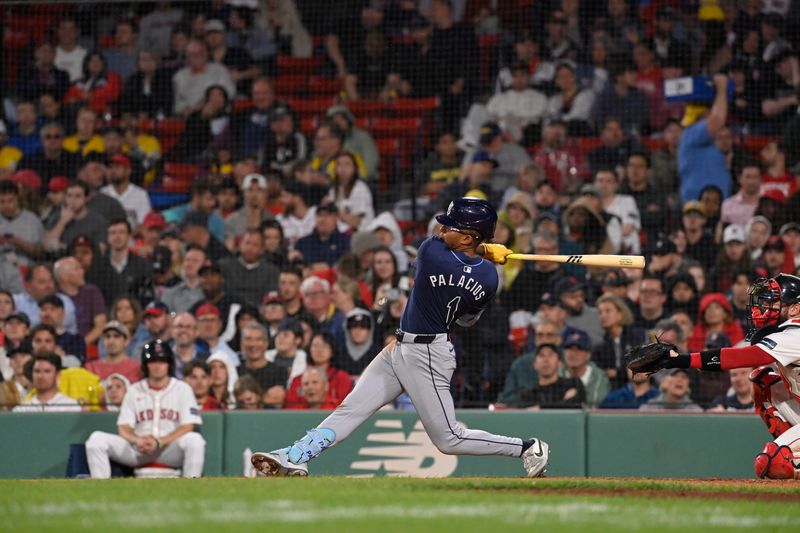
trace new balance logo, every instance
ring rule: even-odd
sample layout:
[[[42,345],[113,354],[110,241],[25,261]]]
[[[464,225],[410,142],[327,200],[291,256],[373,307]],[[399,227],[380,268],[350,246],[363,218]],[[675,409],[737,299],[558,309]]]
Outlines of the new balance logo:
[[[566,263],[577,264],[581,264],[582,262],[582,255],[570,255],[566,261]]]
[[[359,460],[351,462],[350,469],[358,471],[368,471],[372,473],[355,474],[360,477],[373,477],[377,475],[424,477],[447,477],[453,474],[459,465],[457,456],[445,455],[438,451],[425,432],[421,422],[417,421],[408,436],[404,431],[402,420],[384,420],[376,420],[374,430],[366,438],[367,442],[376,444],[361,448],[358,452],[359,456],[374,458],[369,460]]]

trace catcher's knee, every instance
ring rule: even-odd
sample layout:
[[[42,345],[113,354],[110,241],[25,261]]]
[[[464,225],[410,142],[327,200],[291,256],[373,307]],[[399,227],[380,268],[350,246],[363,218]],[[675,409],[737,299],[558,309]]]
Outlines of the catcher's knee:
[[[756,456],[754,463],[755,474],[760,478],[779,479],[794,479],[796,469],[793,461],[794,455],[791,449],[787,446],[783,445],[779,445],[774,442],[769,442],[765,446],[761,453]]]

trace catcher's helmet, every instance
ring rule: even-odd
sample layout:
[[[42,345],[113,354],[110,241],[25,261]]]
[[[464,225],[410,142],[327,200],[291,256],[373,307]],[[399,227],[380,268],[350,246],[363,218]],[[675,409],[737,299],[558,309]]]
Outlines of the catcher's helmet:
[[[155,339],[147,342],[143,347],[141,361],[142,373],[145,378],[148,377],[148,362],[165,361],[169,363],[169,375],[174,377],[176,364],[173,351],[167,342],[160,339]]]
[[[436,216],[436,220],[442,225],[457,229],[466,229],[475,231],[480,234],[482,241],[487,241],[493,238],[497,219],[497,214],[492,206],[485,200],[472,197],[462,197],[451,202],[447,210],[446,214]]]
[[[748,290],[750,297],[750,319],[752,326],[750,334],[757,330],[770,325],[776,325],[780,319],[780,312],[783,307],[800,302],[800,279],[796,276],[782,273],[772,278],[761,278],[755,281]]]

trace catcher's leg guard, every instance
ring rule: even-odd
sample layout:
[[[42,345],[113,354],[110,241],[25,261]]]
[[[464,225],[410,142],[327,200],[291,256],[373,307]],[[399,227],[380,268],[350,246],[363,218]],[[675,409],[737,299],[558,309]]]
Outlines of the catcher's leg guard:
[[[765,446],[761,453],[756,456],[754,463],[755,474],[760,478],[779,479],[795,479],[796,468],[793,461],[794,455],[791,449],[787,445],[780,446],[774,442],[769,442]]]
[[[768,366],[763,366],[754,369],[748,377],[753,384],[753,396],[754,406],[756,411],[762,419],[771,435],[776,438],[793,426],[785,421],[777,411],[772,403],[771,392],[771,387],[782,380],[780,375]]]

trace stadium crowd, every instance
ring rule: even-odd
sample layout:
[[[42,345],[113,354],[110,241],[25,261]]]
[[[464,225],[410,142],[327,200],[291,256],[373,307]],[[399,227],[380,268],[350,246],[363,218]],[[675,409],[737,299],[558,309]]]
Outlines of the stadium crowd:
[[[684,351],[746,343],[749,284],[757,278],[800,268],[800,142],[797,2],[743,1],[609,1],[351,0],[331,4],[309,0],[211,0],[5,7],[3,114],[0,131],[0,406],[7,410],[115,409],[141,374],[141,347],[153,338],[169,341],[177,377],[191,385],[201,409],[333,409],[395,331],[412,285],[416,245],[439,230],[432,218],[458,196],[482,196],[500,211],[495,240],[518,252],[571,255],[601,253],[644,254],[646,271],[590,269],[574,264],[511,261],[498,267],[502,290],[475,327],[451,332],[460,366],[451,388],[457,406],[505,408],[587,407],[730,411],[753,410],[747,370],[718,376],[683,370],[631,377],[624,364],[624,352],[654,335]],[[717,92],[705,106],[666,100],[663,80],[688,75],[707,75]],[[402,396],[394,407],[414,409]]]

